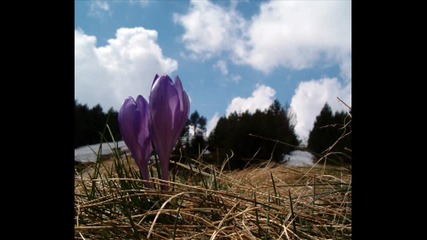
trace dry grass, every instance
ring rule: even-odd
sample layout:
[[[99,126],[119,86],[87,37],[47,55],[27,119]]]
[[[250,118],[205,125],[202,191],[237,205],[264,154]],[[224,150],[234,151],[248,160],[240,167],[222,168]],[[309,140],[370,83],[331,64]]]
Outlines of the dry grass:
[[[345,169],[323,165],[311,167],[287,167],[271,164],[264,167],[250,168],[241,171],[225,172],[215,167],[198,163],[198,168],[194,169],[176,162],[175,180],[170,182],[170,191],[160,191],[158,186],[161,180],[156,177],[156,169],[152,166],[152,182],[155,187],[151,189],[144,188],[138,174],[138,170],[132,159],[118,157],[83,170],[76,175],[75,194],[75,239],[351,239],[351,172]]]

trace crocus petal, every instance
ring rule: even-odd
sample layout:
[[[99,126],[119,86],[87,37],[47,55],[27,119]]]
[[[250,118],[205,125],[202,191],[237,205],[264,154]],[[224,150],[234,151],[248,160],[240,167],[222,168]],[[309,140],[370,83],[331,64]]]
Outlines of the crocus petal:
[[[190,102],[188,96],[186,92],[183,88],[180,78],[177,76],[175,80],[175,85],[177,90],[179,94],[180,104],[180,111],[182,115],[187,116],[185,117],[181,117],[182,121],[183,120],[180,126],[181,130],[185,125],[187,121],[190,109]]]
[[[156,74],[153,80],[151,88],[153,88],[153,86],[158,78],[160,77],[158,76],[160,75]]]
[[[178,104],[178,95],[175,88],[173,88],[172,82],[168,76],[163,76],[156,79],[151,92],[149,100],[151,127],[153,141],[160,160],[162,179],[167,181],[169,178],[169,158],[172,150],[171,147],[174,143],[172,138],[173,132],[174,114],[174,110]],[[162,190],[167,190],[168,186],[162,185]]]
[[[152,151],[152,147],[149,128],[149,109],[148,102],[139,94],[136,101],[140,115],[140,123],[138,131],[138,138],[139,150],[141,153],[142,158],[139,159],[140,163],[140,169],[143,179],[149,180],[149,168],[148,170],[149,163],[149,159],[151,155]]]
[[[189,108],[189,102],[187,94],[183,89],[182,85],[179,79],[174,84],[168,75],[164,75],[154,80],[150,94],[150,102],[149,106],[150,110],[150,128],[154,145],[160,159],[162,174],[162,179],[167,181],[169,178],[169,157],[177,141],[188,118]],[[169,188],[165,185],[161,185],[163,190],[167,190]]]
[[[162,76],[156,80],[156,82],[153,86],[152,90],[150,94],[150,105],[149,103],[150,111],[150,116],[153,134],[152,135],[156,149],[160,157],[164,156],[169,157],[171,149],[169,148],[174,144],[173,139],[171,136],[174,130],[175,110],[178,105],[178,94],[176,90],[173,86],[171,80],[168,76]]]
[[[188,96],[184,89],[183,88],[182,84],[178,76],[176,76],[175,81],[175,87],[177,90],[179,97],[179,106],[180,107],[175,110],[175,114],[177,122],[176,125],[176,129],[181,129],[180,131],[175,131],[174,140],[175,144],[179,138],[182,130],[184,128],[187,121],[190,109],[190,105]],[[173,145],[172,148],[174,147]]]
[[[131,97],[127,98],[124,102],[120,110],[118,115],[119,129],[124,141],[128,147],[140,170],[143,179],[149,180],[148,167],[148,159],[152,150],[151,144],[145,144],[150,141],[150,134],[148,130],[148,103],[142,96],[138,96],[136,101]],[[146,183],[146,187],[151,187],[152,184]]]
[[[126,144],[131,152],[132,155],[135,156],[137,155],[137,150],[139,146],[138,141],[138,136],[137,138],[138,130],[137,132],[140,116],[138,113],[136,103],[132,97],[128,97],[123,103],[119,112],[118,117],[119,129],[123,139]]]

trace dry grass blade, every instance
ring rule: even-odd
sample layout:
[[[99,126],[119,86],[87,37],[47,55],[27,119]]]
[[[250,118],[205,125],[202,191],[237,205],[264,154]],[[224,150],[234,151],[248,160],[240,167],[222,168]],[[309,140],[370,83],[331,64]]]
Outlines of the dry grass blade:
[[[174,182],[167,182],[174,191],[159,191],[159,186],[166,183],[154,175],[150,181],[152,189],[144,188],[144,181],[139,178],[137,165],[125,159],[112,159],[96,165],[100,168],[96,171],[86,168],[83,174],[76,175],[75,196],[75,239],[213,239],[351,239],[351,188],[351,172],[344,168],[326,166],[300,167],[288,167],[272,164],[261,167],[228,172],[210,165],[200,163],[198,167],[192,169],[184,164],[173,162],[180,171],[191,171],[193,180],[190,184],[187,179],[177,174]],[[199,178],[204,178],[199,182],[194,182]],[[114,160],[122,162],[113,164]],[[123,171],[119,174],[114,174],[118,171]]]
[[[223,225],[224,221],[226,221],[227,218],[234,210],[240,203],[240,201],[238,201],[227,213],[220,222],[217,227],[217,231],[216,229],[215,231],[212,235],[210,239],[212,240],[215,239],[216,236],[221,229],[222,223]]]
[[[185,192],[181,192],[181,193],[176,194],[168,199],[163,203],[152,223],[149,231],[147,235],[147,239],[149,239],[153,230],[154,226],[155,225],[158,218],[162,210],[163,210],[167,203],[168,203],[175,198],[180,196],[184,194],[185,194]]]

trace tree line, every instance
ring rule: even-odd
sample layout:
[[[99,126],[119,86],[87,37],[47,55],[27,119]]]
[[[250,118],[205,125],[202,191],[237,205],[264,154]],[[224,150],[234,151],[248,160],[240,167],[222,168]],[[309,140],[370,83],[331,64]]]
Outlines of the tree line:
[[[217,161],[225,159],[233,154],[233,159],[228,164],[229,169],[243,168],[250,165],[270,160],[273,161],[281,161],[284,155],[289,153],[295,149],[293,146],[297,146],[301,143],[294,130],[294,116],[288,107],[282,107],[278,100],[275,100],[269,108],[263,111],[257,110],[253,114],[248,112],[238,113],[234,112],[227,117],[221,117],[218,122],[216,127],[210,135],[208,141],[212,151]],[[287,143],[287,145],[278,143],[278,141]]]
[[[110,108],[105,114],[99,103],[90,109],[86,104],[82,105],[75,100],[74,106],[75,112],[75,139],[74,148],[82,146],[94,144],[107,141],[110,142],[113,140],[109,131],[105,128],[107,123],[111,131],[112,135],[116,141],[120,140],[121,138],[118,125],[118,112]]]
[[[268,161],[282,162],[284,156],[297,149],[305,149],[315,154],[316,159],[325,160],[332,164],[349,163],[351,154],[351,119],[345,111],[333,113],[327,102],[318,115],[310,132],[306,147],[301,147],[301,141],[295,133],[295,127],[296,117],[289,106],[282,106],[277,99],[265,111],[257,110],[253,113],[246,112],[240,113],[235,112],[226,117],[224,116],[220,118],[214,130],[206,137],[206,129],[207,119],[195,110],[189,117],[181,135],[181,141],[178,142],[173,154],[175,159],[184,162],[191,163],[191,159],[196,159],[212,164],[222,165],[226,161],[227,169],[242,169],[248,166]],[[107,123],[115,140],[121,140],[118,124],[118,112],[111,108],[105,113],[99,104],[90,109],[85,105],[80,104],[75,101],[75,147],[91,144],[99,143]],[[102,141],[112,141],[110,134],[107,130]],[[328,153],[340,153],[331,155],[327,158],[321,158]]]
[[[316,118],[312,130],[310,131],[307,145],[307,149],[317,154],[316,157],[321,162],[328,161],[326,163],[338,165],[350,163],[351,157],[351,143],[352,135],[351,114],[343,111],[333,113],[328,103],[325,103],[319,114]],[[322,157],[326,155],[330,157]]]

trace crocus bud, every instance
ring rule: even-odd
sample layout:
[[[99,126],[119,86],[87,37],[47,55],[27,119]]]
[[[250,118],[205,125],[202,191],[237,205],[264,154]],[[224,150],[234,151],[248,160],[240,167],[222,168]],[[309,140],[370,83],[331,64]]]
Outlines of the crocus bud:
[[[149,170],[148,172],[149,158],[152,151],[152,147],[149,129],[149,109],[147,101],[140,94],[135,101],[132,97],[128,97],[124,102],[119,112],[118,117],[119,129],[124,141],[128,147],[139,168],[141,175],[144,180],[149,180]],[[151,184],[147,182],[145,186],[151,188]]]
[[[169,179],[169,159],[173,149],[179,138],[188,118],[190,107],[189,98],[183,87],[178,75],[175,79],[175,83],[173,83],[170,77],[166,75],[159,77],[157,74],[153,82],[149,98],[150,118],[150,127],[152,140],[160,161],[161,167],[162,179],[168,181]],[[163,190],[168,190],[168,186],[164,184],[161,186]]]

